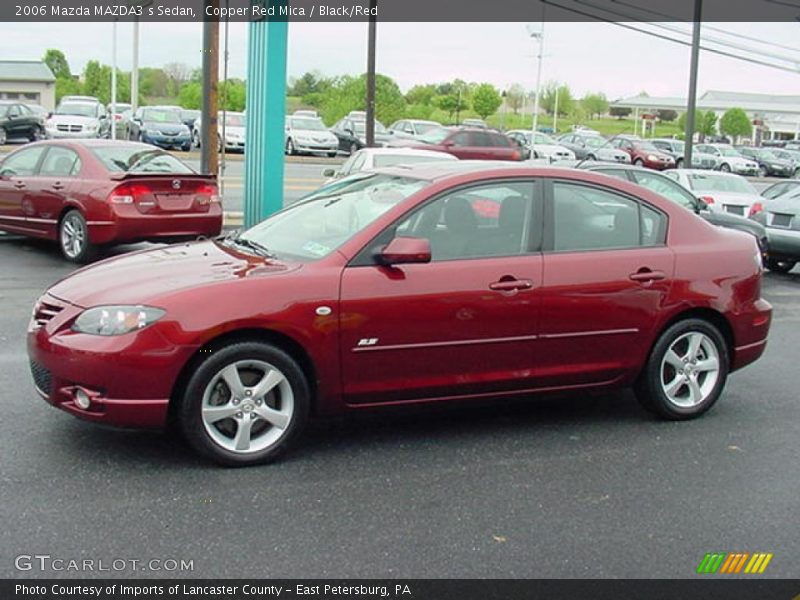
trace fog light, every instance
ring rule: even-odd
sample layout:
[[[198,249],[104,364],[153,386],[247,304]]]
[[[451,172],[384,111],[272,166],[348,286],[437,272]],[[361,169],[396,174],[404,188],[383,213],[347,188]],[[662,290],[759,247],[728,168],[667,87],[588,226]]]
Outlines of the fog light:
[[[75,392],[75,401],[78,407],[84,410],[88,410],[90,406],[90,398],[86,392],[78,387]]]

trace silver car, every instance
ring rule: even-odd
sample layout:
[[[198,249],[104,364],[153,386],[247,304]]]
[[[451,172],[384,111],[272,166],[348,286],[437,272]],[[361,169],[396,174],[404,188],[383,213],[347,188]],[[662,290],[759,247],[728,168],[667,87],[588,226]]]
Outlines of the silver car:
[[[246,144],[246,123],[245,114],[240,112],[219,112],[217,129],[218,135],[218,150],[221,151],[223,147],[223,133],[224,135],[224,146],[227,151],[234,150],[244,152]],[[200,147],[204,133],[202,122],[202,118],[198,117],[194,123],[192,130],[192,144],[196,147]]]
[[[772,199],[766,199],[753,206],[751,218],[766,227],[768,242],[768,257],[765,264],[772,271],[787,273],[793,269],[800,258],[800,190],[796,189]]]
[[[730,172],[742,175],[756,175],[760,172],[758,163],[741,155],[733,146],[726,144],[697,144],[695,147],[698,152],[714,155],[718,160],[719,164],[718,169],[724,172]]]
[[[45,123],[46,136],[51,139],[86,138],[93,138],[106,137],[110,132],[110,121],[105,107],[97,100],[78,98],[73,99],[65,98],[60,103],[53,114]]]
[[[286,118],[285,131],[285,142],[284,146],[286,154],[291,155],[303,153],[323,153],[335,158],[338,150],[338,138],[326,128],[321,119],[303,116],[291,116]]]
[[[744,177],[731,173],[692,169],[675,169],[663,172],[683,185],[706,203],[711,211],[725,212],[745,217],[749,216],[754,205],[763,201],[757,190]]]
[[[394,122],[388,129],[390,133],[400,139],[417,139],[434,129],[441,127],[442,125],[436,121],[409,119],[405,119]]]

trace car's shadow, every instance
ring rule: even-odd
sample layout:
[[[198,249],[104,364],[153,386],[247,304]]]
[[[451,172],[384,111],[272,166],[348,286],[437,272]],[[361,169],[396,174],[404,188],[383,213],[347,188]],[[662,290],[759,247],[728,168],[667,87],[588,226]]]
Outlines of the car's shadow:
[[[67,266],[71,265],[76,269],[81,266],[67,261],[62,255],[55,241],[41,239],[0,232],[0,242],[5,247],[17,252],[21,255],[35,256],[50,266],[62,265]],[[164,244],[138,243],[104,247],[100,248],[97,258],[93,262],[146,248],[158,248]]]
[[[573,429],[577,434],[607,424],[622,427],[652,424],[653,418],[641,409],[630,392],[621,391],[604,394],[584,394],[464,403],[454,402],[425,407],[376,409],[332,419],[313,419],[297,443],[278,460],[286,465],[315,461],[322,455],[332,461],[361,453],[366,449],[375,454],[394,452],[398,444],[411,448],[418,443],[457,444],[473,447],[479,444],[558,430],[566,433]],[[52,426],[49,438],[60,453],[84,464],[96,460],[122,468],[199,469],[214,468],[213,464],[196,455],[176,430],[156,432],[113,429],[75,420],[66,419]]]

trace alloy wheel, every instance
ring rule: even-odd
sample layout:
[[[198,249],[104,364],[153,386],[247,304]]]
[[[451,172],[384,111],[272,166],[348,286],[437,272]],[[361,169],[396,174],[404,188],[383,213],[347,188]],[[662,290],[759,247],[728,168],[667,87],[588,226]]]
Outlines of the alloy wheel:
[[[663,391],[669,401],[674,405],[681,408],[690,408],[698,406],[708,398],[714,390],[720,375],[720,356],[719,351],[713,339],[704,333],[697,331],[691,331],[677,338],[670,346],[663,358],[660,369],[660,380]]]
[[[7,136],[6,131],[2,128],[0,128],[0,145],[2,145],[6,144],[7,140]]]
[[[731,170],[730,166],[726,163],[721,165],[720,170],[723,172],[730,172]]]
[[[70,259],[75,259],[81,256],[87,240],[87,232],[85,223],[80,214],[76,211],[70,211],[64,218],[61,224],[60,241],[63,252]]]
[[[271,364],[260,360],[239,360],[224,367],[210,380],[205,389],[201,405],[202,422],[206,432],[213,442],[227,451],[239,454],[257,453],[275,445],[286,433],[295,411],[295,400],[291,384],[283,372]]]

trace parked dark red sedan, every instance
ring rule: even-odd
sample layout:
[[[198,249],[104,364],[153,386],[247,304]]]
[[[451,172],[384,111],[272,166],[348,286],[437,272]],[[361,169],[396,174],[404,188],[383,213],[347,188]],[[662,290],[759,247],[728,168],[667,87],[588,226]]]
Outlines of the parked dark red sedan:
[[[439,151],[451,154],[462,160],[498,160],[519,161],[523,159],[523,150],[519,144],[504,134],[496,131],[478,128],[441,127],[432,130],[414,140],[400,139],[393,141],[388,145]]]
[[[200,175],[172,155],[148,145],[129,142],[85,139],[45,141],[27,145],[5,157],[0,164],[0,230],[58,241],[63,254],[69,261],[84,262],[91,260],[98,246],[143,240],[166,241],[218,235],[222,226],[222,209],[214,177]]]
[[[650,141],[633,138],[623,137],[618,137],[612,141],[612,145],[617,148],[626,152],[630,155],[632,163],[638,166],[642,166],[657,170],[664,170],[676,167],[675,157],[659,149]]]
[[[49,403],[85,420],[132,427],[162,427],[172,418],[197,450],[226,465],[266,462],[285,448],[300,432],[310,414],[332,414],[378,406],[525,395],[539,391],[606,389],[633,385],[643,405],[668,419],[687,419],[704,413],[719,399],[728,374],[760,358],[767,341],[772,307],[759,296],[762,273],[759,249],[753,236],[712,226],[664,197],[631,183],[587,171],[531,168],[493,163],[456,162],[381,169],[346,180],[334,191],[320,191],[237,236],[177,245],[116,257],[80,271],[52,286],[35,305],[27,344],[36,388]],[[485,211],[487,201],[498,203],[498,211]]]

